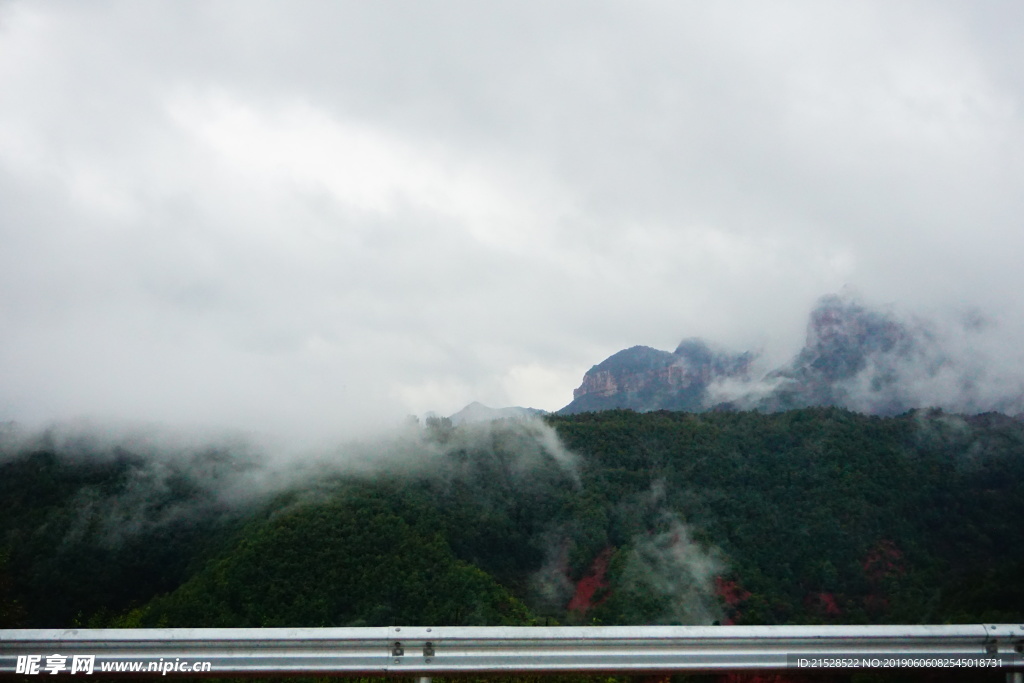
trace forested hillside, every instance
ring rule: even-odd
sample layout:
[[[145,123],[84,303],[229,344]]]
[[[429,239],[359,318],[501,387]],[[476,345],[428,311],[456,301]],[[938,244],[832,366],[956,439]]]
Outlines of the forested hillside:
[[[26,439],[0,457],[0,626],[305,626],[402,624],[851,623],[1019,621],[1024,610],[1024,424],[996,413],[971,417],[921,411],[886,419],[835,409],[807,409],[775,414],[746,412],[688,413],[612,411],[455,427],[437,418],[389,439],[305,463],[277,461],[222,447],[165,454],[136,451],[126,442],[84,448],[66,440]]]

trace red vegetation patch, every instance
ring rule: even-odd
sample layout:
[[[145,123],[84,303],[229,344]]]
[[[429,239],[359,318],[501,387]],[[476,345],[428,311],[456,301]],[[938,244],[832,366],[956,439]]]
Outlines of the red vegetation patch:
[[[809,594],[805,600],[806,607],[811,611],[830,616],[837,616],[842,614],[842,610],[839,607],[833,594],[828,592],[817,593]]]
[[[868,578],[878,581],[891,576],[901,575],[906,572],[903,563],[903,554],[893,541],[881,540],[868,553],[862,564],[863,569]]]
[[[736,580],[729,580],[722,577],[716,577],[715,582],[716,592],[728,606],[733,607],[746,600],[753,594],[742,588]]]
[[[606,594],[597,603],[593,602],[594,596],[598,589],[607,588],[608,584],[606,577],[609,562],[614,548],[608,547],[603,550],[594,560],[587,574],[577,583],[575,592],[567,607],[568,611],[576,611],[583,613],[602,603],[609,597],[610,593]]]
[[[727,613],[721,623],[725,625],[731,625],[741,617],[739,606],[753,595],[752,593],[742,588],[737,580],[726,579],[720,576],[715,578],[715,592],[720,597],[727,607]]]

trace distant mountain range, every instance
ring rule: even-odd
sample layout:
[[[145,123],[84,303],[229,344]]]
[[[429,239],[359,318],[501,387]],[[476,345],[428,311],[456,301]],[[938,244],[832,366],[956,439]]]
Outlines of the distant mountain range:
[[[766,372],[754,373],[757,355],[751,352],[735,353],[715,347],[700,339],[686,339],[672,353],[640,345],[620,351],[588,370],[571,403],[557,412],[567,414],[622,408],[643,412],[662,409],[698,412],[709,410],[754,409],[771,412],[813,406],[840,406],[868,414],[895,415],[914,408],[937,407],[953,412],[972,413],[995,411],[1012,415],[1024,413],[1024,387],[1019,380],[996,375],[967,348],[959,348],[928,321],[902,319],[891,313],[871,310],[849,298],[831,295],[821,299],[810,315],[805,345],[789,363]],[[970,337],[969,325],[959,332]]]

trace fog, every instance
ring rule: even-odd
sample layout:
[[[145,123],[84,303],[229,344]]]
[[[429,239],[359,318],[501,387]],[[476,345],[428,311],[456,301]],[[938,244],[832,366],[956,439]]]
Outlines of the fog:
[[[529,578],[529,600],[544,614],[564,615],[579,579],[570,578],[571,567],[603,561],[602,576],[614,551],[620,554],[621,576],[616,578],[627,620],[706,625],[722,617],[713,581],[728,568],[719,549],[693,540],[691,528],[666,506],[666,482],[654,480],[649,491],[615,502],[606,513],[610,536],[592,548],[607,530],[588,517],[565,521],[534,512],[555,496],[587,498],[581,457],[567,449],[553,428],[537,417],[526,416],[453,427],[449,420],[408,421],[398,430],[344,443],[288,450],[230,435],[182,433],[162,428],[122,425],[116,429],[83,422],[59,424],[35,433],[13,425],[5,425],[0,443],[0,465],[53,498],[47,512],[26,523],[30,535],[48,536],[53,554],[65,562],[86,547],[94,553],[124,554],[157,538],[195,537],[195,543],[205,543],[233,524],[283,514],[297,506],[328,504],[354,484],[376,480],[404,481],[411,491],[426,484],[441,496],[449,487],[480,516],[479,523],[524,511],[538,527],[516,531],[518,541],[548,556]],[[567,618],[580,620],[600,600]]]
[[[712,381],[704,401],[704,409],[726,404],[735,409],[777,410],[817,405],[833,405],[868,414],[894,415],[915,409],[936,408],[956,413],[1001,412],[1008,415],[1024,415],[1024,357],[1000,321],[973,311],[928,317],[889,307],[867,307],[850,295],[823,297],[811,312],[804,346],[796,356],[772,368],[762,357],[746,375],[726,376]]]

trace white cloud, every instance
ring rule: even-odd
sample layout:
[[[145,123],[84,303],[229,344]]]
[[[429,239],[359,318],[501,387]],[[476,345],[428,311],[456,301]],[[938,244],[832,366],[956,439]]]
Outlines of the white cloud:
[[[922,3],[521,4],[504,7],[445,1],[427,9],[356,3],[185,2],[147,4],[41,2],[0,4],[0,374],[0,419],[62,417],[84,413],[310,430],[368,421],[372,415],[454,411],[471,400],[559,409],[586,368],[634,343],[671,349],[682,337],[699,336],[781,360],[801,342],[806,312],[819,295],[851,285],[866,299],[911,308],[974,307],[999,313],[1003,348],[1022,327],[1021,149],[1024,138],[1012,8]]]

